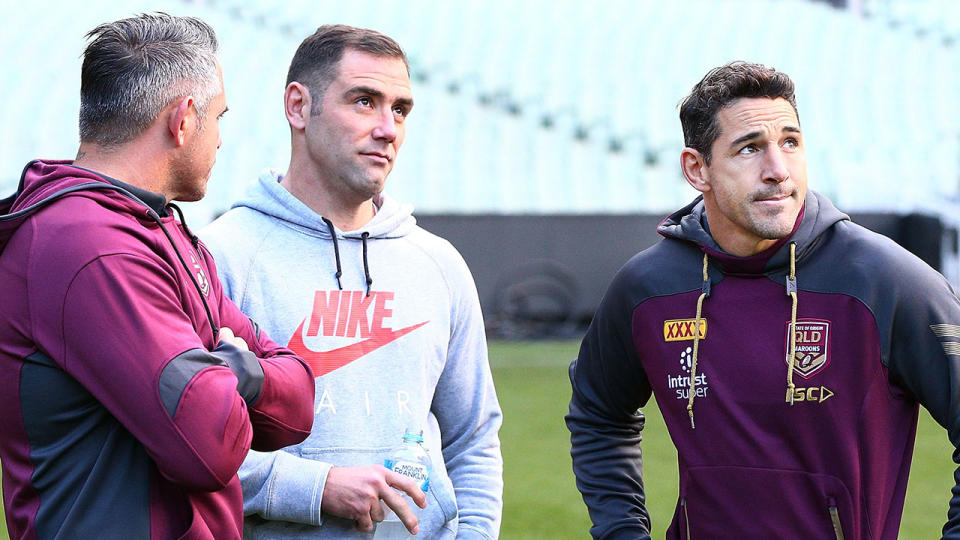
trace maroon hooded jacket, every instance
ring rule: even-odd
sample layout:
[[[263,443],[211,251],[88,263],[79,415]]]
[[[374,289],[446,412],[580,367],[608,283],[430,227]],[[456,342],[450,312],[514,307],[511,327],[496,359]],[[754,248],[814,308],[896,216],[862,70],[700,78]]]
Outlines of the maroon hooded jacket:
[[[303,441],[311,429],[314,382],[310,368],[290,351],[274,343],[223,294],[212,257],[184,225],[170,214],[163,197],[62,162],[34,161],[25,168],[17,195],[0,202],[0,411],[0,457],[6,518],[11,538],[239,538],[242,533],[242,491],[236,472],[249,449],[273,450]],[[249,353],[216,338],[221,327],[228,327],[249,344]]]

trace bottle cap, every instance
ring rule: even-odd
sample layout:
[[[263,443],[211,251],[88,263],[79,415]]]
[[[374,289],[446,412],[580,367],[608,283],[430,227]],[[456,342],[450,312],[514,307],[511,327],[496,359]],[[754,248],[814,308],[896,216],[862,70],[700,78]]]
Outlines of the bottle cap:
[[[403,441],[407,442],[411,441],[419,443],[423,442],[423,430],[415,430],[411,428],[406,428],[403,437]]]

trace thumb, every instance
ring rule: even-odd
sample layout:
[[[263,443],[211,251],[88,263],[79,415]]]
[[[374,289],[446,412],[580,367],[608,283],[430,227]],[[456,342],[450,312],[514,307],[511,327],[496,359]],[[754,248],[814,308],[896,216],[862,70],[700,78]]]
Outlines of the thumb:
[[[235,338],[233,331],[228,327],[222,327],[219,332],[218,339],[220,341],[225,341],[232,342]]]

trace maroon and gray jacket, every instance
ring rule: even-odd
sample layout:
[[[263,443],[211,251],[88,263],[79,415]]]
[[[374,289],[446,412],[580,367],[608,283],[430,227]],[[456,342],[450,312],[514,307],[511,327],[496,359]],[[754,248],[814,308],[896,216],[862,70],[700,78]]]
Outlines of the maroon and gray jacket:
[[[290,351],[275,344],[223,294],[211,255],[171,214],[163,197],[62,162],[34,161],[25,168],[17,195],[0,202],[0,423],[0,453],[6,521],[11,538],[239,538],[242,533],[242,490],[236,472],[249,449],[273,450],[302,441],[311,428],[314,381],[310,368]],[[229,327],[249,344],[250,353],[217,340],[220,327]]]
[[[640,439],[645,417],[638,409],[654,395],[679,454],[679,498],[667,538],[795,538],[896,539],[899,530],[920,404],[945,428],[955,447],[960,441],[960,303],[945,278],[893,242],[851,222],[825,198],[810,191],[792,235],[758,256],[742,258],[724,254],[710,236],[700,198],[668,218],[658,228],[665,239],[631,259],[614,279],[569,370],[573,391],[566,422],[571,432],[573,467],[594,525],[590,532],[597,538],[643,538],[651,534],[641,473]],[[943,536],[960,538],[960,487],[954,488]]]

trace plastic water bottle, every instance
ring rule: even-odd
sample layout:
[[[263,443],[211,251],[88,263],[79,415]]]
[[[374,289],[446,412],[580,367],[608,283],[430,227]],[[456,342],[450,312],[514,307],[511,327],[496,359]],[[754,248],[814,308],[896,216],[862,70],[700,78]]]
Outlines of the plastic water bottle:
[[[407,476],[415,480],[420,488],[425,494],[428,490],[431,465],[429,454],[423,446],[422,430],[417,431],[407,428],[404,433],[402,444],[395,448],[384,462],[384,466],[396,473]],[[396,513],[381,501],[385,511],[385,520],[377,525],[374,539],[390,539],[409,538],[413,537],[400,520]],[[406,502],[418,517],[420,509],[412,499],[403,492],[401,492]]]

